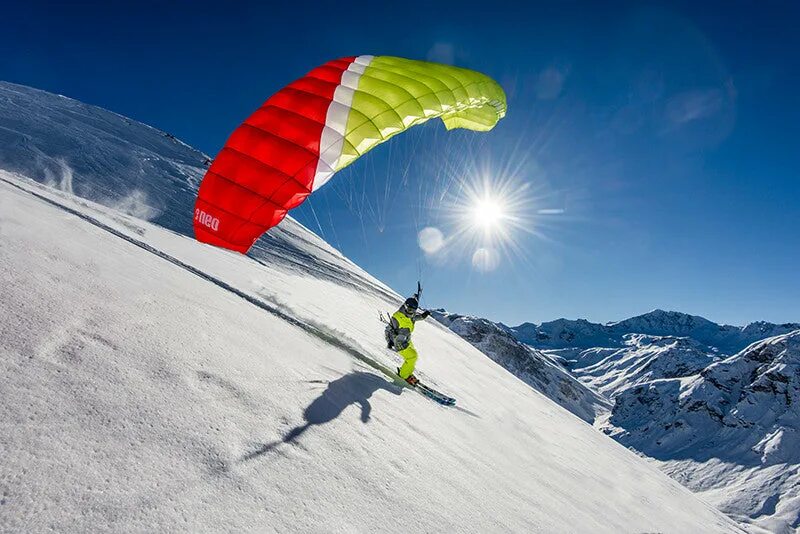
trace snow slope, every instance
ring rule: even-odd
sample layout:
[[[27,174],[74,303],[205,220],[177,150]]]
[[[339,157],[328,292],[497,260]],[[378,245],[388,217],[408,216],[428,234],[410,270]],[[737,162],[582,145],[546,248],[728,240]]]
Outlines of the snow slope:
[[[622,443],[658,460],[663,469],[739,520],[753,523],[774,532],[792,532],[800,528],[800,330],[757,342],[736,355],[712,364],[692,377],[652,381],[626,389],[618,394],[607,431]]]
[[[459,398],[459,409],[445,409],[387,379],[377,368],[393,366],[393,356],[385,351],[376,311],[397,305],[400,299],[299,226],[263,258],[254,259],[210,247],[163,229],[5,173],[0,176],[0,412],[2,449],[0,531],[231,531],[408,531],[410,517],[415,531],[613,532],[733,532],[737,526],[651,466],[522,383],[444,327],[422,323],[416,332],[422,376]],[[302,261],[275,260],[289,241],[294,249],[318,260],[308,270]]]
[[[477,348],[486,355],[529,385],[574,414],[591,424],[601,415],[606,415],[610,409],[610,402],[585,386],[574,377],[559,363],[555,362],[541,352],[516,340],[508,331],[501,326],[488,320],[450,313],[440,309],[432,312],[434,318]]]

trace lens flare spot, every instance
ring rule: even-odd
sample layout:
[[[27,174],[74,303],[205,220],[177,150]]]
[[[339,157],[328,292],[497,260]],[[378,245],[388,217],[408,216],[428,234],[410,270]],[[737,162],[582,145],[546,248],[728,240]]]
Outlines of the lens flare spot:
[[[445,242],[443,234],[437,227],[425,227],[418,234],[418,242],[420,247],[426,254],[431,255],[435,254],[441,250]]]
[[[481,272],[489,272],[495,270],[499,265],[500,260],[497,251],[491,248],[481,247],[475,251],[472,257],[472,264],[475,269]]]

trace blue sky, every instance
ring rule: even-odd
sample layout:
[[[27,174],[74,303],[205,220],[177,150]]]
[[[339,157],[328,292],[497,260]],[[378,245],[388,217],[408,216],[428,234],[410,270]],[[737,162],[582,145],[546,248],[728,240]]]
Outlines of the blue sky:
[[[509,95],[509,115],[490,134],[449,133],[433,123],[393,139],[346,170],[292,214],[362,266],[400,291],[411,290],[420,275],[426,288],[424,304],[483,316],[509,323],[583,317],[597,321],[617,320],[656,308],[681,310],[736,325],[759,319],[779,322],[800,320],[800,68],[796,2],[619,2],[479,3],[381,5],[377,2],[273,7],[268,5],[184,3],[165,7],[159,3],[54,5],[33,2],[4,7],[4,30],[0,36],[0,79],[61,93],[156,126],[213,155],[234,127],[273,92],[329,58],[370,53],[444,61],[486,72],[499,81]],[[418,248],[417,231],[432,225],[448,236],[459,230],[449,205],[460,181],[509,182],[520,200],[525,230],[513,233],[514,253],[498,253],[499,263],[491,272],[477,270],[470,259],[478,245],[466,242],[432,258]]]

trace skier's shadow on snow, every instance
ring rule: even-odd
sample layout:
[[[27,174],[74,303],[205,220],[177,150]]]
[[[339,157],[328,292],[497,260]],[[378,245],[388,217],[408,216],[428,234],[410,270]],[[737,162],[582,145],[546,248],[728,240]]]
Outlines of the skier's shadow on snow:
[[[364,424],[369,421],[372,408],[369,399],[375,392],[382,389],[399,396],[403,388],[386,381],[372,373],[360,371],[354,371],[333,381],[327,382],[327,388],[304,411],[303,415],[305,423],[292,429],[279,441],[268,443],[244,456],[243,461],[251,460],[261,456],[273,450],[282,444],[292,444],[298,441],[301,436],[312,427],[330,422],[340,416],[345,409],[351,405],[358,405],[361,409],[360,419]],[[323,381],[313,381],[323,383]]]

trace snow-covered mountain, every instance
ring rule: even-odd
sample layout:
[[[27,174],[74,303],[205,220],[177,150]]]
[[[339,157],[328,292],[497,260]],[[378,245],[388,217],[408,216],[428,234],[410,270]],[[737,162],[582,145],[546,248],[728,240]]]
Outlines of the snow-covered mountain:
[[[654,380],[689,376],[698,373],[717,359],[713,351],[690,338],[663,336],[653,336],[645,334],[625,334],[623,340],[626,345],[622,348],[595,348],[578,350],[573,360],[566,360],[566,364],[573,374],[590,387],[608,397],[613,398],[617,392],[626,388]],[[555,351],[563,356],[565,351]]]
[[[169,230],[4,171],[0,175],[0,532],[83,531],[409,531],[418,531],[615,532],[737,532],[737,525],[635,455],[536,392],[443,326],[427,321],[415,331],[421,377],[458,398],[456,409],[440,407],[385,376],[397,358],[386,350],[375,310],[397,307],[401,297],[289,218],[247,257],[198,243],[180,233],[191,227],[192,176],[175,174],[171,163],[196,152],[178,143],[161,148],[161,132],[136,127],[133,137],[96,135],[100,123],[122,121],[108,128],[124,133],[127,119],[80,105],[53,95],[17,90],[13,99],[0,98],[0,107],[31,109],[12,127],[0,125],[50,158],[62,158],[69,169],[78,169],[82,151],[115,150],[122,138],[136,158],[160,160],[136,187],[146,193],[148,206],[174,203],[157,217]],[[116,176],[122,171],[110,164],[108,176],[98,172],[88,181],[74,170],[72,191],[114,206]],[[4,164],[41,182],[51,181],[30,152],[4,152]],[[69,128],[70,150],[58,145],[61,127]],[[51,124],[51,130],[27,130],[26,122]],[[58,119],[78,112],[80,125]]]
[[[603,325],[590,322],[584,319],[570,320],[564,318],[538,325],[534,323],[524,323],[518,326],[509,328],[510,332],[520,341],[540,349],[548,349],[606,347],[617,346],[621,344],[621,340],[614,338]]]
[[[625,445],[653,459],[660,468],[744,524],[774,532],[793,532],[800,527],[800,404],[800,368],[797,364],[800,325],[757,322],[742,328],[717,325],[699,317],[673,312],[656,312],[605,326],[585,321],[552,321],[533,331],[540,345],[563,348],[544,350],[529,349],[562,366],[590,388],[605,396],[613,405],[610,420],[600,410],[594,424]],[[489,331],[502,340],[501,334],[519,336],[519,328],[507,328],[484,319],[469,318],[462,326],[451,328],[514,373],[520,349],[510,342],[480,344],[480,331]],[[745,340],[794,328],[794,331],[759,341],[735,355],[727,358],[718,347],[729,348]],[[665,332],[698,337],[680,337]],[[591,342],[599,346],[585,348]]]
[[[535,389],[579,417],[592,424],[599,415],[608,412],[610,404],[606,399],[586,387],[559,364],[541,352],[516,340],[510,333],[499,325],[485,319],[449,313],[444,310],[433,310],[432,314],[438,321],[469,342],[487,356]]]
[[[770,338],[752,345],[735,355],[710,365],[694,376],[684,378],[657,380],[625,389],[618,394],[607,432],[622,443],[658,460],[666,471],[724,511],[744,521],[750,521],[774,532],[789,532],[800,527],[800,330]]]
[[[526,323],[509,329],[522,342],[541,349],[587,348],[600,347],[624,347],[626,334],[646,334],[656,336],[689,337],[701,344],[716,348],[726,354],[734,353],[756,341],[800,329],[800,323],[790,323],[778,325],[766,322],[755,322],[742,327],[717,324],[702,317],[673,311],[654,310],[648,313],[621,321],[603,324],[589,322],[583,319],[574,320],[560,319],[540,324]]]
[[[0,81],[0,169],[18,172],[36,180],[100,203],[185,234],[191,232],[191,217],[182,213],[204,174],[208,156],[181,142],[172,135],[109,111],[62,96],[23,86]]]

